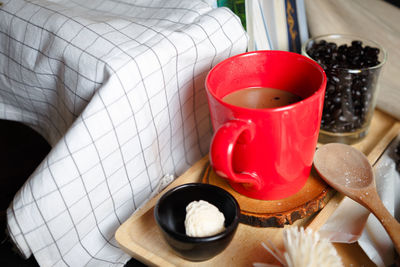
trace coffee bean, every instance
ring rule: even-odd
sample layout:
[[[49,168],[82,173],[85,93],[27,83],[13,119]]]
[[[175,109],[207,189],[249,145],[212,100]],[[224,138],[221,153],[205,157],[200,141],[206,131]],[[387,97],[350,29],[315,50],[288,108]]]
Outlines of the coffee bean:
[[[395,146],[393,158],[396,166],[397,171],[400,172],[400,142]]]
[[[380,51],[378,48],[367,46],[364,47],[362,41],[358,40],[353,40],[350,45],[343,44],[338,46],[336,43],[322,40],[312,44],[310,48],[306,51],[310,57],[320,64],[325,71],[327,76],[327,86],[323,111],[323,118],[321,122],[321,128],[327,131],[338,132],[349,132],[358,130],[366,123],[368,113],[372,106],[372,95],[379,72],[374,70],[370,70],[363,69],[380,64],[378,57]],[[346,70],[349,69],[362,69],[358,72],[350,73]]]

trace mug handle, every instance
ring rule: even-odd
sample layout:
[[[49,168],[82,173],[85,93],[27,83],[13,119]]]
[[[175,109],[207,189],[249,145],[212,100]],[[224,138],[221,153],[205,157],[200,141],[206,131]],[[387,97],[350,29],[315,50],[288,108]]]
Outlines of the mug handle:
[[[230,120],[222,125],[215,133],[211,143],[210,152],[210,162],[214,169],[217,175],[236,183],[243,183],[245,187],[250,187],[256,190],[261,189],[262,182],[259,176],[255,173],[235,173],[232,166],[232,161],[234,148],[240,136],[240,142],[247,143],[252,141],[255,135],[255,125],[252,121],[238,120]]]

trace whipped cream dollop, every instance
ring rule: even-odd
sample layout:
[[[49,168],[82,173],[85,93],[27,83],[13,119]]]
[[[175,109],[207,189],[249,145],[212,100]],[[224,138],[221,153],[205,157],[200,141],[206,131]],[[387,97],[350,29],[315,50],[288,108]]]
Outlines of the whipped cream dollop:
[[[204,200],[200,200],[198,201],[193,201],[187,205],[186,210],[186,216],[184,224],[185,224],[186,235],[193,237],[202,237],[211,236],[222,232],[225,228],[224,226],[225,218],[223,213],[219,211],[217,207]]]

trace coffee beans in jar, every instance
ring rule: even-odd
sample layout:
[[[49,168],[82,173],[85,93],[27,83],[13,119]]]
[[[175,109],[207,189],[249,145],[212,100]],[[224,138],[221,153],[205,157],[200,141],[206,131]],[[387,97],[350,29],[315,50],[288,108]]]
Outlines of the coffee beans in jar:
[[[394,150],[394,159],[396,166],[397,171],[399,171],[400,173],[400,141],[396,146]]]
[[[371,120],[375,106],[377,85],[378,79],[382,64],[382,49],[378,45],[374,45],[361,39],[351,38],[351,36],[333,35],[311,39],[306,45],[304,53],[311,58],[319,63],[326,73],[327,79],[327,83],[323,113],[321,121],[321,130],[326,132],[339,134],[365,131]]]

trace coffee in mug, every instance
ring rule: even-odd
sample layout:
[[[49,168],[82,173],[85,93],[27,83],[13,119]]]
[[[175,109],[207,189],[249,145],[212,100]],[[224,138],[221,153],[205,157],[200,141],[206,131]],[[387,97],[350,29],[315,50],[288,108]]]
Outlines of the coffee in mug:
[[[251,88],[247,88],[235,91],[223,97],[222,100],[227,103],[237,106],[247,108],[255,109],[274,108],[289,105],[297,102],[301,100],[302,98],[290,92],[282,90],[272,88],[262,87],[255,87]]]

